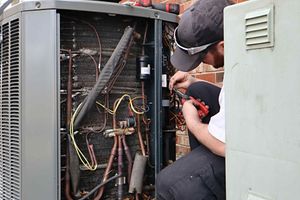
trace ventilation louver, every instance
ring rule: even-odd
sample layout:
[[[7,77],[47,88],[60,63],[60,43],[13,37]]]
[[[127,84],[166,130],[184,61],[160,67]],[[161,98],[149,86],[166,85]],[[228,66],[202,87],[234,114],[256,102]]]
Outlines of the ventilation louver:
[[[21,168],[21,144],[20,121],[20,51],[20,36],[19,19],[15,19],[0,26],[0,32],[2,36],[2,40],[0,46],[0,199],[18,200],[21,199]]]
[[[274,8],[270,7],[265,9],[253,12],[247,14],[245,18],[245,38],[246,48],[248,49],[265,48],[274,46],[273,42],[274,38],[273,33],[273,9]]]

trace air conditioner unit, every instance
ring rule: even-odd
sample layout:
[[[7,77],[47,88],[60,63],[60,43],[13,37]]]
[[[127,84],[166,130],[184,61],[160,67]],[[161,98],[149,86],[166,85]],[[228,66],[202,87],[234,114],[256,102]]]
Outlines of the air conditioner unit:
[[[300,85],[299,73],[300,69],[299,45],[300,39],[299,35],[300,27],[299,21],[300,15],[299,9],[300,4],[298,0],[283,1],[277,0],[254,0],[232,6],[225,9],[225,47],[226,125],[226,178],[227,200],[286,200],[297,199],[300,194],[299,190],[300,180],[300,136],[299,132],[300,126],[300,97],[299,93]]]
[[[139,145],[143,142],[149,165],[145,175],[149,185],[154,184],[156,175],[169,159],[173,159],[175,151],[170,142],[175,139],[169,130],[174,128],[167,117],[169,108],[167,90],[165,82],[172,72],[167,68],[172,47],[172,33],[177,22],[176,15],[152,9],[99,1],[69,0],[51,1],[22,1],[5,10],[0,17],[0,152],[0,200],[47,200],[66,199],[65,193],[66,171],[71,171],[71,194],[74,199],[82,197],[102,181],[104,172],[109,162],[109,158],[114,142],[113,137],[106,138],[103,131],[97,132],[103,124],[107,130],[106,135],[118,136],[115,128],[122,129],[121,122],[128,120],[131,125],[138,120],[130,121],[127,103],[132,103],[137,112],[147,112],[143,121],[140,117],[142,136],[140,143],[137,134],[137,125],[132,125],[135,133],[126,137],[125,130],[117,132],[125,137],[133,158],[134,153],[141,150]],[[117,65],[125,68],[112,73],[113,80],[106,85],[97,98],[98,103],[108,108],[97,107],[95,102],[83,119],[74,134],[78,146],[91,164],[87,143],[93,147],[98,165],[94,172],[89,171],[78,161],[76,153],[73,160],[68,160],[68,137],[70,130],[67,113],[67,102],[70,103],[73,116],[75,111],[90,93],[98,75],[100,76],[128,26],[134,29],[136,39],[125,45],[124,49],[131,45],[130,51],[119,53],[123,60]],[[119,165],[125,174],[118,178],[117,185],[123,185],[124,196],[128,193],[127,162],[124,151],[123,164],[117,162],[117,156],[113,158],[108,177],[116,174]],[[107,185],[102,199],[117,199],[117,188],[114,181]],[[125,94],[132,98],[125,97],[115,115],[117,119],[107,114],[115,101]],[[141,70],[145,70],[150,78],[141,76]],[[168,143],[173,148],[165,149],[163,143]],[[75,143],[71,142],[69,147],[74,150]],[[147,57],[147,64],[144,58],[138,59],[142,55]],[[148,187],[149,193],[153,192],[153,187]],[[71,104],[68,100],[68,93],[71,98]],[[68,86],[73,88],[69,93]],[[113,118],[117,124],[112,124]],[[119,141],[125,142],[122,137]],[[110,92],[106,91],[110,86]],[[142,100],[147,102],[141,104]]]

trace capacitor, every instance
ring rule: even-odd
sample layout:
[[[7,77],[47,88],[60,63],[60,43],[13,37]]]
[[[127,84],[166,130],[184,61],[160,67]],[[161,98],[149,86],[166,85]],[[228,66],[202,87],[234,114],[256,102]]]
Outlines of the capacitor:
[[[137,77],[141,80],[148,80],[150,79],[151,71],[151,66],[149,62],[149,56],[145,55],[144,55],[137,57],[136,62],[137,68],[139,73]]]

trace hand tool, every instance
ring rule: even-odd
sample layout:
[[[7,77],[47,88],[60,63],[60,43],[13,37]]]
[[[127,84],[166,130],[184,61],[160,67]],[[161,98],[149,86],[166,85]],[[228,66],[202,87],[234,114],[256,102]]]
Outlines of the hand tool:
[[[181,99],[181,104],[183,105],[187,100],[191,100],[193,104],[196,108],[198,110],[198,114],[200,118],[201,119],[205,117],[209,112],[209,108],[201,99],[197,99],[193,97],[183,93],[177,89],[175,87],[173,90],[177,96]]]

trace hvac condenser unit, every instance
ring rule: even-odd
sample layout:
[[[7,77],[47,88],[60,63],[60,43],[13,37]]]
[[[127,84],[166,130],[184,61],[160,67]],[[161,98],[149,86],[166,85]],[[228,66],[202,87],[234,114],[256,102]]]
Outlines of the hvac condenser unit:
[[[96,194],[102,199],[120,199],[129,194],[153,197],[155,177],[161,168],[174,158],[174,126],[167,115],[170,106],[167,88],[167,79],[173,73],[169,65],[169,59],[172,48],[172,34],[177,21],[177,15],[147,8],[96,1],[48,0],[50,1],[23,1],[10,6],[0,16],[0,200],[45,200],[68,199],[96,199]],[[133,186],[128,185],[135,152],[143,164],[140,181],[146,184],[132,182]],[[115,179],[99,189],[95,187],[115,175]],[[86,197],[94,189],[94,193]],[[81,110],[87,111],[80,115]]]
[[[299,42],[300,20],[300,1],[296,0],[283,1],[277,0],[255,0],[235,5],[225,9],[225,43],[226,131],[227,151],[226,158],[227,200],[287,200],[298,199],[300,195],[300,136],[299,132],[300,126],[300,81],[299,77],[300,71]]]

